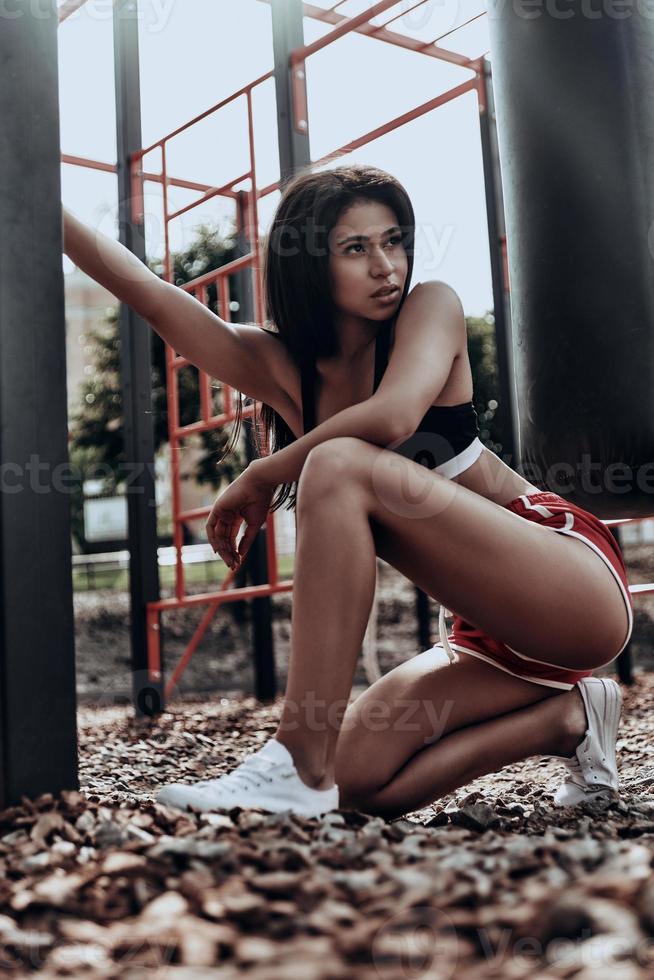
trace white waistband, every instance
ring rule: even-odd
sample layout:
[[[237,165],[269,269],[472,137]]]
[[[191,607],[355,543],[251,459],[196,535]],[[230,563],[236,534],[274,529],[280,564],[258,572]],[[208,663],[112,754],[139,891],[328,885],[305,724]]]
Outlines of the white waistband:
[[[484,446],[479,437],[476,437],[468,447],[456,456],[436,467],[434,471],[450,479],[462,473],[474,463],[482,453]]]

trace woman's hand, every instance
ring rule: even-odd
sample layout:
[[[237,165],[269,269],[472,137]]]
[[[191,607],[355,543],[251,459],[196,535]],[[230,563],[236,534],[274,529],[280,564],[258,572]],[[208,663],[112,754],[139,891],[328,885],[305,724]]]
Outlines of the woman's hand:
[[[218,552],[229,567],[234,571],[239,568],[260,528],[266,521],[275,487],[263,478],[261,464],[266,461],[262,459],[251,463],[243,473],[225,490],[221,493],[214,504],[206,524],[207,537],[215,552]],[[236,537],[244,521],[247,526],[237,547]]]

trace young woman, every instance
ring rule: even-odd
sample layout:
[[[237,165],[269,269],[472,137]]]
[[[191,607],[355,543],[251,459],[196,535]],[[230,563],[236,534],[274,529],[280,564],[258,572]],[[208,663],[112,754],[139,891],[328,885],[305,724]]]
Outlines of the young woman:
[[[532,755],[561,756],[570,771],[554,797],[557,804],[572,804],[618,789],[615,745],[621,702],[619,685],[590,675],[624,649],[632,630],[633,613],[622,556],[611,534],[595,516],[528,482],[479,442],[463,311],[454,289],[436,280],[411,288],[415,223],[407,192],[393,176],[372,167],[345,166],[321,173],[302,173],[286,185],[268,237],[264,275],[268,316],[274,329],[227,324],[183,291],[158,279],[119,245],[65,215],[65,250],[74,262],[131,306],[176,350],[212,376],[261,402],[270,454],[254,461],[217,499],[207,523],[208,539],[231,568],[238,567],[270,509],[286,501],[298,505],[290,671],[280,724],[274,737],[233,771],[218,779],[164,787],[156,800],[171,806],[213,809],[240,806],[317,815],[340,806],[391,817],[414,811],[481,775]],[[441,603],[440,642],[386,674],[348,706],[355,667],[373,601],[377,555]],[[456,612],[450,635],[444,627],[445,607]]]

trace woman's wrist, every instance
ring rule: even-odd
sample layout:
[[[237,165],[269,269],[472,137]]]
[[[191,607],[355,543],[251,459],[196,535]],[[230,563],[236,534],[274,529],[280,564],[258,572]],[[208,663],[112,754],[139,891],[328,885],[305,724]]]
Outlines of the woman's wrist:
[[[245,472],[249,479],[258,487],[262,488],[267,487],[272,489],[278,485],[278,481],[273,475],[270,469],[269,461],[272,457],[260,457],[251,461],[246,468]]]

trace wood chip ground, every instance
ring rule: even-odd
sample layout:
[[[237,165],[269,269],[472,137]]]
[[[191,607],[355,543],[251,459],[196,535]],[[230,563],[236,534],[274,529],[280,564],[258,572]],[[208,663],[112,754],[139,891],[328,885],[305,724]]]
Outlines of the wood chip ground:
[[[275,732],[282,701],[263,707],[249,697],[179,701],[154,723],[136,723],[122,706],[79,709],[81,791],[23,802],[0,813],[0,978],[24,976],[188,980],[247,978],[262,980],[425,980],[529,977],[628,980],[654,976],[654,752],[651,735],[654,704],[654,676],[643,671],[627,689],[618,748],[623,789],[619,800],[599,808],[558,809],[551,804],[551,793],[563,774],[557,761],[535,757],[478,780],[421,811],[391,822],[344,809],[315,820],[243,810],[197,815],[161,807],[152,801],[157,786],[170,781],[192,781],[229,771]]]

